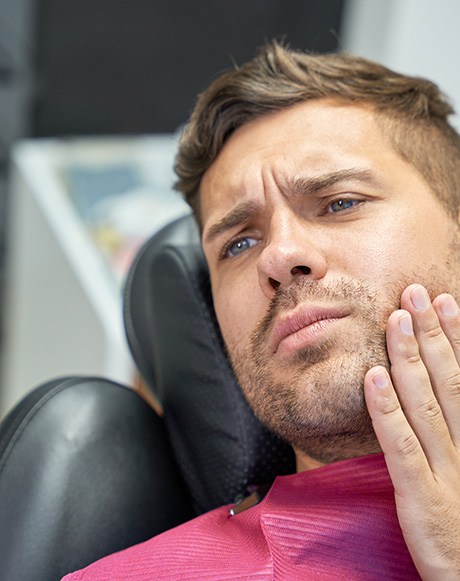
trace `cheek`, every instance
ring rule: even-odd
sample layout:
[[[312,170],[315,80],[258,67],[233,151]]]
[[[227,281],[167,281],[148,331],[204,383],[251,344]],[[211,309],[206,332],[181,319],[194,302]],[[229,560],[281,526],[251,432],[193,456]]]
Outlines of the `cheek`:
[[[405,261],[404,255],[407,249],[407,241],[401,241],[401,235],[395,228],[382,225],[367,225],[350,233],[349,231],[336,235],[330,247],[327,259],[330,279],[339,277],[350,278],[373,285],[386,278],[388,274],[399,268],[398,264]]]
[[[234,294],[230,296],[223,294],[216,300],[214,305],[220,329],[225,342],[231,353],[237,344],[242,348],[245,338],[249,336],[254,323],[251,319],[252,314],[250,306],[248,302],[243,300],[243,298]]]
[[[449,250],[450,245],[449,242],[450,238],[448,225],[445,220],[436,220],[435,216],[430,220],[426,220],[426,216],[430,214],[426,214],[414,223],[405,222],[401,224],[398,230],[390,244],[388,254],[390,254],[394,262],[400,269],[417,270],[425,266],[443,263]]]
[[[352,276],[362,279],[371,286],[383,288],[389,284],[422,275],[434,266],[443,263],[449,250],[449,240],[448,229],[444,220],[437,220],[435,213],[432,221],[428,221],[425,214],[421,216],[394,216],[393,221],[382,222],[379,226],[372,231],[367,232],[349,247],[348,256],[353,256],[353,261],[348,260],[349,272]]]
[[[236,280],[231,284],[213,284],[213,293],[214,307],[223,338],[231,353],[236,346],[239,349],[244,347],[249,343],[250,337],[258,322],[265,312],[267,305],[262,305],[260,297],[259,287],[258,283],[246,284],[238,284]]]

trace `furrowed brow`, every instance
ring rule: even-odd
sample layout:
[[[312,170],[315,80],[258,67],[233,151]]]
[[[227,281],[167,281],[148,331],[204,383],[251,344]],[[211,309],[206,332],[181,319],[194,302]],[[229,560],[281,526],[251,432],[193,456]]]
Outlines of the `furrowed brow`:
[[[252,201],[246,201],[239,204],[221,219],[210,227],[204,234],[204,243],[209,244],[217,237],[230,230],[247,222],[250,216],[257,212],[259,208],[258,204]]]
[[[358,168],[350,168],[313,177],[306,177],[304,176],[292,178],[289,182],[288,186],[293,194],[301,196],[317,193],[334,185],[342,181],[349,180],[371,183],[375,184],[377,180],[371,171]]]

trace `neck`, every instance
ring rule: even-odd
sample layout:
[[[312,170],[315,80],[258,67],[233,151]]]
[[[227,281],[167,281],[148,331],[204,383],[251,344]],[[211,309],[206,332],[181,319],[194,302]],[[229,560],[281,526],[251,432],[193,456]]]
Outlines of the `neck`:
[[[355,457],[364,456],[370,454],[380,453],[381,449],[373,433],[367,437],[360,437],[357,442],[356,437],[347,438],[343,436],[339,438],[325,441],[321,439],[309,441],[308,450],[294,447],[296,459],[296,471],[300,472],[320,467],[324,465]]]
[[[320,467],[325,464],[319,460],[317,460],[306,454],[295,449],[294,450],[296,458],[296,471],[297,473],[309,470]]]

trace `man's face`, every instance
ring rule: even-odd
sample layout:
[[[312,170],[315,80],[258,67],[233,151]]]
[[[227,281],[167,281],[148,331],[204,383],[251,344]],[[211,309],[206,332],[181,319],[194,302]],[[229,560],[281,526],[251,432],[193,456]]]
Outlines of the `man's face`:
[[[384,332],[388,315],[399,306],[400,293],[411,282],[421,282],[434,295],[447,290],[460,299],[458,276],[459,227],[447,214],[419,173],[399,156],[383,136],[370,109],[324,100],[303,103],[248,123],[233,134],[202,180],[201,191],[204,251],[209,265],[216,314],[234,369],[248,401],[261,420],[303,452],[327,462],[350,454],[378,450],[364,404],[362,386],[365,372],[374,364],[388,365]]]

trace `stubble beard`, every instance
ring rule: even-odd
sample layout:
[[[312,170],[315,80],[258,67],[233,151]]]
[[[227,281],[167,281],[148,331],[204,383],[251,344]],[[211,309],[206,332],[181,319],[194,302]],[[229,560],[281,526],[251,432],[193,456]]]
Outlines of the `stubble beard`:
[[[362,385],[365,372],[376,363],[389,367],[385,344],[385,323],[394,306],[397,297],[385,308],[377,309],[378,299],[377,294],[361,284],[340,280],[326,288],[319,282],[300,277],[292,286],[276,294],[265,316],[252,335],[247,351],[235,349],[231,359],[236,375],[250,405],[259,419],[269,428],[295,448],[322,462],[330,462],[354,455],[355,448],[372,452],[379,450],[364,401]],[[268,337],[278,314],[294,309],[296,305],[309,303],[334,306],[345,305],[351,312],[349,317],[350,331],[345,345],[342,336],[325,340],[299,350],[284,360],[267,351]]]
[[[385,299],[376,291],[362,284],[341,279],[327,287],[317,281],[309,281],[306,277],[297,279],[287,290],[277,292],[264,318],[253,332],[248,348],[228,347],[234,370],[248,402],[261,422],[298,450],[325,464],[351,457],[381,451],[364,401],[363,383],[366,372],[375,365],[382,365],[389,369],[390,365],[386,348],[385,329],[389,315],[399,307],[402,290],[416,280],[429,289],[432,298],[442,292],[452,292],[459,301],[460,284],[458,279],[460,244],[457,238],[445,263],[440,268],[430,267],[422,276],[418,273],[389,280],[384,287]],[[289,311],[302,302],[333,306],[345,305],[350,311],[348,332],[335,335],[330,339],[302,349],[284,361],[268,352],[268,339],[274,322],[280,313]]]

